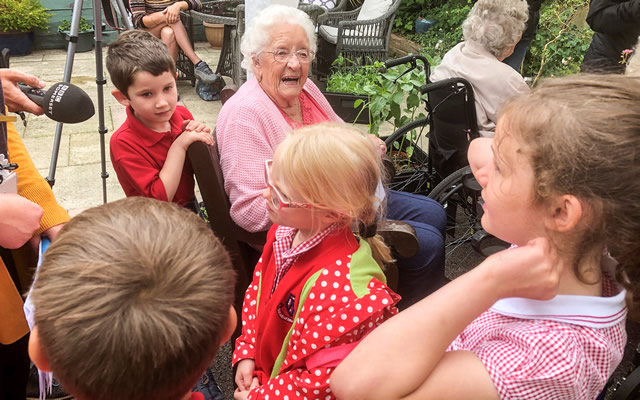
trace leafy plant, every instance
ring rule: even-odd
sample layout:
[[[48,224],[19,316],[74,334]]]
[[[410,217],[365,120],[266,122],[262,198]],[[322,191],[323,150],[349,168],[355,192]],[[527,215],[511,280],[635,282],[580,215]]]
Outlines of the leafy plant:
[[[439,64],[447,51],[463,40],[462,25],[471,8],[471,0],[450,0],[441,5],[429,10],[423,10],[423,16],[436,20],[436,24],[426,32],[422,34],[412,34],[408,35],[411,39],[415,40],[424,47],[424,53],[428,54],[429,60],[432,66]]]
[[[88,22],[84,17],[81,17],[79,23],[78,32],[86,32],[93,31],[93,26],[90,24]],[[69,32],[71,29],[71,22],[65,19],[61,21],[59,27],[58,25],[58,30],[62,32]]]
[[[425,10],[430,10],[439,7],[448,2],[447,0],[402,0],[395,17],[394,24],[397,31],[403,33],[412,33],[414,30],[416,17],[421,17],[433,19],[431,15],[425,15]],[[458,3],[462,2],[466,2],[466,0],[459,0]]]
[[[368,65],[355,67],[353,62],[340,56],[334,63],[334,71],[328,80],[327,91],[366,95],[370,98],[366,103],[370,117],[369,132],[377,135],[382,124],[387,121],[391,121],[396,129],[419,117],[423,117],[424,113],[418,112],[421,103],[418,89],[425,84],[424,70],[420,67],[408,72],[406,66],[399,66],[385,72],[383,62],[375,62]],[[357,100],[353,107],[358,108],[363,104],[363,100]]]
[[[532,76],[534,86],[541,77],[550,76],[560,76],[577,73],[585,53],[590,44],[593,31],[585,24],[581,27],[579,23],[580,16],[587,10],[588,0],[554,0],[543,4],[541,11],[539,26],[536,38],[532,43],[524,62],[522,72],[524,76]]]
[[[543,3],[536,39],[532,42],[521,71],[524,76],[532,76],[534,86],[541,77],[552,76],[561,76],[578,72],[583,57],[591,41],[592,31],[585,25],[580,25],[579,20],[588,6],[588,0],[551,0]],[[422,34],[407,34],[409,38],[416,41],[423,46],[425,55],[429,60],[432,66],[438,65],[446,52],[463,40],[462,29],[462,24],[472,6],[471,0],[448,0],[440,5],[422,10],[420,15],[438,21],[434,27]]]
[[[50,10],[43,7],[39,0],[0,0],[0,31],[5,32],[28,32],[35,29],[48,30],[48,23],[49,19],[53,14],[46,12]]]

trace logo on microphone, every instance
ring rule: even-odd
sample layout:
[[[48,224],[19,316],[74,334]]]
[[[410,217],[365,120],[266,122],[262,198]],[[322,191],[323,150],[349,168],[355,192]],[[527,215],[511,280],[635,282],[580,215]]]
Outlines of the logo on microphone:
[[[54,89],[54,91],[51,96],[49,101],[48,108],[50,114],[53,110],[53,102],[60,103],[64,94],[69,87],[69,85],[62,84],[58,84]]]

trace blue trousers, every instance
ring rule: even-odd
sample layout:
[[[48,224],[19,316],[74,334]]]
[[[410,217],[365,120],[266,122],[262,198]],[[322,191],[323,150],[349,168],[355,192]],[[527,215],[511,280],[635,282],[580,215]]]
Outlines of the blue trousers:
[[[397,257],[397,264],[399,272],[398,293],[403,297],[398,305],[400,309],[406,308],[441,287],[445,282],[444,268],[445,262],[445,252],[444,241],[446,225],[446,214],[444,209],[438,202],[421,195],[395,191],[389,191],[387,198],[387,218],[402,221],[409,224],[415,229],[419,247],[416,255],[409,257]]]

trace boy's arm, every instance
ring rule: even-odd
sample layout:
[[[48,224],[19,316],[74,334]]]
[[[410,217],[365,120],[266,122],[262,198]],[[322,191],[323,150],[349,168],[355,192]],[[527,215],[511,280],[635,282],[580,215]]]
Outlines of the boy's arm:
[[[159,173],[159,177],[164,186],[168,201],[172,201],[179,185],[186,156],[186,151],[190,144],[196,141],[201,141],[209,145],[213,145],[214,141],[210,129],[203,124],[192,121],[185,120],[184,132],[174,141],[169,150],[164,164]]]
[[[500,252],[486,259],[482,264],[406,310],[387,321],[368,335],[346,358],[336,369],[331,378],[331,388],[338,399],[370,399],[445,398],[452,385],[440,384],[449,382],[455,386],[457,398],[478,398],[497,399],[497,392],[491,390],[491,379],[483,365],[474,355],[466,352],[453,352],[458,354],[445,354],[447,348],[459,333],[478,316],[489,308],[499,299],[509,297],[521,297],[537,299],[550,299],[556,294],[561,272],[555,259],[555,255],[545,239],[537,239],[525,246]],[[471,385],[454,385],[459,376],[461,370],[473,380]]]

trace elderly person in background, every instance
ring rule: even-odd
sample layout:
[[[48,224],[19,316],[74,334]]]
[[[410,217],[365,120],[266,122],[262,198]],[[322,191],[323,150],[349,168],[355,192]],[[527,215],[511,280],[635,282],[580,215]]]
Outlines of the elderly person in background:
[[[292,7],[273,5],[264,10],[252,20],[242,39],[241,50],[244,56],[242,66],[255,73],[222,108],[217,121],[216,134],[226,191],[231,203],[230,217],[241,227],[251,232],[266,231],[271,226],[267,206],[262,194],[265,188],[264,177],[264,161],[272,158],[275,149],[291,129],[326,121],[342,122],[331,108],[327,100],[313,82],[307,78],[310,65],[315,55],[316,45],[315,29],[311,20],[304,12]],[[444,281],[444,233],[446,218],[442,205],[423,196],[391,191],[387,193],[387,218],[406,221],[415,228],[420,247],[417,255],[406,259],[398,257],[399,277],[399,293],[403,298],[400,306],[405,307],[419,300],[442,285]],[[384,149],[384,143],[372,135],[374,140]]]
[[[440,65],[433,69],[430,80],[435,81],[456,77],[464,78],[473,86],[479,130],[482,136],[493,136],[498,115],[504,104],[511,98],[529,92],[529,88],[520,74],[502,61],[512,54],[524,31],[528,17],[528,9],[527,2],[523,0],[479,0],[472,8],[463,25],[464,40],[446,53]]]

